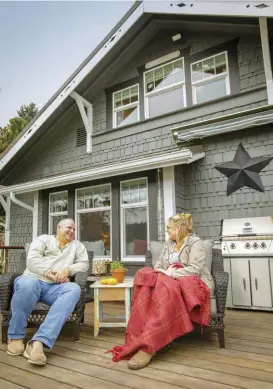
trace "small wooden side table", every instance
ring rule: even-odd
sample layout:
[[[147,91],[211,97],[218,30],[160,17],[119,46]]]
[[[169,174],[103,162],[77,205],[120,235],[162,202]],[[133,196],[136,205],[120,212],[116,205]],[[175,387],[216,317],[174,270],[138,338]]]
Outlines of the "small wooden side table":
[[[125,277],[124,282],[114,285],[102,285],[99,280],[93,283],[90,287],[94,289],[94,337],[97,337],[99,333],[99,329],[103,327],[105,328],[114,327],[126,327],[129,319],[131,307],[131,293],[133,286],[133,277]],[[125,301],[125,322],[121,322],[111,323],[102,321],[102,303],[109,301]]]

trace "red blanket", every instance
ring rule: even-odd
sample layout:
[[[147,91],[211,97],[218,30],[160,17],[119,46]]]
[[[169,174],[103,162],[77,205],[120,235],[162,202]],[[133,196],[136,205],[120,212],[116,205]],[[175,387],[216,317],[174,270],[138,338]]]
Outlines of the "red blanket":
[[[113,361],[118,361],[122,359],[130,359],[139,349],[149,353],[157,351],[174,340],[176,338],[192,331],[193,329],[192,321],[198,323],[202,326],[208,326],[210,319],[210,293],[209,289],[199,277],[193,276],[180,277],[175,279],[160,273],[155,272],[152,268],[143,268],[137,272],[134,281],[134,292],[132,310],[130,318],[126,329],[125,342],[124,346],[116,346],[110,351],[113,355]]]

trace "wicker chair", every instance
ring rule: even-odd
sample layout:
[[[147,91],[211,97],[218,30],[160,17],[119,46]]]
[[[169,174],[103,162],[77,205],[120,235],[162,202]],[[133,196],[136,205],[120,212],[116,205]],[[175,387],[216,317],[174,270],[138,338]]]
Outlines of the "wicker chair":
[[[206,328],[208,330],[217,332],[220,348],[225,348],[224,327],[224,319],[227,293],[229,276],[227,272],[224,271],[222,253],[220,249],[212,249],[212,267],[211,272],[214,280],[215,286],[215,290],[216,304],[217,312],[211,314],[210,326]],[[152,256],[151,251],[148,250],[146,254],[145,266],[153,267]]]
[[[0,275],[0,310],[2,317],[1,327],[2,329],[2,343],[7,343],[8,339],[7,333],[10,320],[12,315],[10,305],[13,292],[13,285],[15,278],[21,275],[26,266],[26,253],[22,252],[20,259],[20,265],[17,272],[10,272]],[[86,302],[87,281],[88,273],[80,272],[70,279],[72,282],[76,282],[81,288],[81,295],[79,301],[71,315],[68,319],[65,325],[69,324],[73,329],[73,340],[78,342],[80,334],[80,325],[83,320],[85,306]],[[39,301],[29,317],[27,326],[28,328],[39,327],[44,320],[50,308],[49,306]],[[89,263],[92,261],[93,253],[89,251]]]

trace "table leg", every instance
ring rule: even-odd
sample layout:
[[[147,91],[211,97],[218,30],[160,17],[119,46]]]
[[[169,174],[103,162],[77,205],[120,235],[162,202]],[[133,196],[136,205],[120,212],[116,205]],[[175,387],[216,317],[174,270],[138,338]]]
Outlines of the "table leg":
[[[103,303],[101,302],[99,302],[99,322],[102,323],[103,321]]]
[[[94,288],[94,337],[97,337],[99,333],[100,316],[99,309],[99,293],[98,288]]]
[[[130,318],[131,304],[131,288],[125,288],[125,314],[126,324],[128,324],[129,316]]]

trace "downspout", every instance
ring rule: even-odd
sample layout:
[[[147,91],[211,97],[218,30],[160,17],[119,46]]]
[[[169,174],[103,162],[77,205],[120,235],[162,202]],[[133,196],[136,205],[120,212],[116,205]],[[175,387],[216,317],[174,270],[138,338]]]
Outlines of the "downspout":
[[[270,51],[269,41],[268,26],[267,17],[259,17],[260,33],[262,48],[264,67],[266,82],[267,91],[268,103],[269,105],[273,104],[273,82],[272,69]]]

